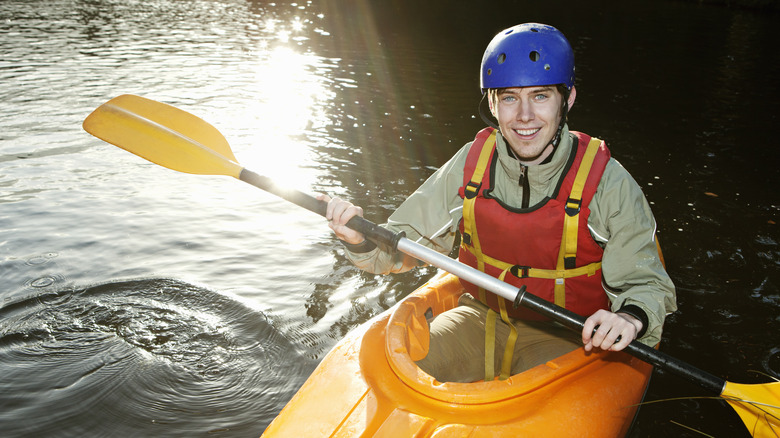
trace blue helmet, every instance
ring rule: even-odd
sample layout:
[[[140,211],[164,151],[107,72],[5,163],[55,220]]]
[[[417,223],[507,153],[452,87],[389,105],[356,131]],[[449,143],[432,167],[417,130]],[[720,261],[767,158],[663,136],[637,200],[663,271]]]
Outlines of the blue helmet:
[[[552,26],[535,23],[525,23],[506,29],[495,36],[488,46],[482,58],[481,71],[481,87],[484,93],[485,89],[564,84],[570,91],[573,86],[575,78],[574,55],[569,42],[561,32]]]

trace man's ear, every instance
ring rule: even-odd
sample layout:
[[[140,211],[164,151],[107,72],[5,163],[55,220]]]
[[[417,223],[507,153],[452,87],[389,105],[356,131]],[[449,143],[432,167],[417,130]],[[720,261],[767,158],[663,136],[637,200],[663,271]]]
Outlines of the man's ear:
[[[495,91],[491,89],[489,89],[488,91],[487,89],[488,98],[488,102],[490,111],[494,118],[498,118],[496,114],[495,108],[494,105],[494,99],[496,95]]]
[[[572,108],[576,99],[576,87],[572,86],[568,99],[568,107],[570,111]]]

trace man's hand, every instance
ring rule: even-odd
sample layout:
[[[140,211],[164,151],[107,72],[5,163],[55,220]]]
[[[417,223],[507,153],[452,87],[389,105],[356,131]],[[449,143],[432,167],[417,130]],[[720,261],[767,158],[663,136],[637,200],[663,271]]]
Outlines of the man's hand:
[[[582,340],[586,351],[590,351],[594,348],[600,348],[604,350],[619,351],[625,348],[630,342],[634,340],[642,328],[642,322],[638,319],[630,315],[623,313],[614,313],[603,309],[598,311],[588,318],[585,322],[582,333]]]
[[[364,235],[346,226],[346,223],[354,216],[363,216],[363,209],[337,197],[332,198],[324,194],[319,194],[317,199],[328,203],[325,217],[329,222],[329,226],[334,232],[338,238],[350,244],[355,245],[362,243],[365,239]]]

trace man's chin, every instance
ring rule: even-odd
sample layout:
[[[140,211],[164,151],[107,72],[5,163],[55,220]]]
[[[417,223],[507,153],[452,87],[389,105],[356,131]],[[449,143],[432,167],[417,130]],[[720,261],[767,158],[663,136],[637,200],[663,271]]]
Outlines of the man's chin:
[[[553,150],[553,146],[549,143],[542,151],[534,155],[524,154],[518,154],[518,152],[513,150],[515,153],[515,155],[523,164],[530,165],[538,164],[543,161],[551,154]]]

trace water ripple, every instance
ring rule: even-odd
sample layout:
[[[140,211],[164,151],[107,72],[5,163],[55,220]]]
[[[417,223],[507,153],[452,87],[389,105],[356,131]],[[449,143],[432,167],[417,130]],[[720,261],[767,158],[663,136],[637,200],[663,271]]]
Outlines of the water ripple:
[[[38,295],[0,307],[0,374],[4,390],[0,395],[0,429],[11,435],[52,436],[140,436],[200,434],[214,432],[222,436],[259,435],[284,401],[290,397],[299,383],[293,376],[307,376],[314,364],[301,358],[297,350],[269,324],[263,315],[226,296],[189,284],[167,279],[146,279],[104,284],[73,292]]]

